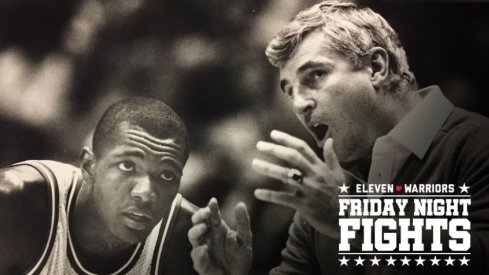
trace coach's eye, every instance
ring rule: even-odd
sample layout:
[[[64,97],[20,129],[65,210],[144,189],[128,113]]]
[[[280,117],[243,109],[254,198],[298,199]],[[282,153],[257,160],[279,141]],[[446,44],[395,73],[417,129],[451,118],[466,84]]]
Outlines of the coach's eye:
[[[134,162],[130,161],[123,161],[118,164],[118,168],[123,171],[128,172],[133,171],[135,170],[135,166]]]
[[[163,171],[163,172],[160,177],[165,181],[171,181],[175,180],[176,176],[175,176],[174,172],[173,172],[170,170],[167,170]]]
[[[324,70],[312,70],[305,76],[302,83],[307,86],[310,87],[314,87],[320,83],[319,81],[321,81],[327,74],[328,73]]]
[[[314,81],[321,79],[322,77],[326,75],[326,72],[322,70],[316,70],[312,71],[309,75],[309,80]]]

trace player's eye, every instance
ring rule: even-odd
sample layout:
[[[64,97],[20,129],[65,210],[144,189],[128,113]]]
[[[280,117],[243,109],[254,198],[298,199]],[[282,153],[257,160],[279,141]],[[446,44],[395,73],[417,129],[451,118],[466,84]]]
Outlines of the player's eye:
[[[174,172],[173,172],[170,170],[166,170],[159,176],[165,181],[174,181],[176,177]]]
[[[118,168],[123,171],[128,172],[133,171],[135,170],[135,166],[134,162],[130,161],[123,161],[118,164]]]

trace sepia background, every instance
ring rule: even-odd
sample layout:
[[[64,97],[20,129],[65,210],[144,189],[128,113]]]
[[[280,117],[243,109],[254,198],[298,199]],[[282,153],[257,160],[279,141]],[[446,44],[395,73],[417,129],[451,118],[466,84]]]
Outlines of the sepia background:
[[[252,274],[264,274],[280,261],[280,251],[284,246],[293,212],[289,209],[259,202],[253,198],[253,190],[258,187],[281,188],[281,184],[258,175],[251,170],[251,159],[258,156],[254,146],[259,139],[267,139],[271,129],[280,129],[307,140],[313,146],[312,141],[295,117],[285,97],[279,92],[277,71],[267,63],[264,50],[268,42],[294,14],[319,1],[279,0],[108,0],[104,1],[94,0],[0,0],[0,166],[27,159],[53,159],[78,165],[80,148],[89,143],[92,128],[104,109],[115,100],[135,95],[159,98],[171,106],[186,120],[191,136],[192,152],[182,180],[181,191],[189,200],[203,207],[211,196],[218,198],[226,219],[233,225],[232,207],[239,201],[247,203],[252,219],[254,258]],[[488,70],[489,52],[489,3],[419,2],[361,1],[383,15],[399,33],[420,86],[438,84],[451,101],[464,108],[488,115],[485,93],[489,92]]]

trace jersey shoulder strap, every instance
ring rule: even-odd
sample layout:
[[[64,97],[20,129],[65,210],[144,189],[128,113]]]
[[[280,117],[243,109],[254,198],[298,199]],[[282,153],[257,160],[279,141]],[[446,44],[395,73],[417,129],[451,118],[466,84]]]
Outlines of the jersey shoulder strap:
[[[176,274],[183,275],[198,274],[194,271],[192,261],[190,255],[192,247],[187,237],[187,233],[192,226],[191,217],[198,207],[187,200],[180,195],[177,195],[179,207],[175,207],[174,211],[167,226],[169,226],[164,239],[164,245],[157,243],[157,250],[154,256],[156,257],[153,262],[151,274]]]
[[[31,270],[26,274],[38,274],[42,269],[46,263],[53,247],[56,235],[56,230],[58,221],[59,213],[59,201],[60,199],[58,182],[52,170],[46,165],[39,161],[30,160],[10,165],[13,166],[27,165],[38,171],[42,176],[45,180],[48,186],[48,213],[50,213],[49,220],[49,234],[41,254],[38,259],[33,266],[27,270]]]

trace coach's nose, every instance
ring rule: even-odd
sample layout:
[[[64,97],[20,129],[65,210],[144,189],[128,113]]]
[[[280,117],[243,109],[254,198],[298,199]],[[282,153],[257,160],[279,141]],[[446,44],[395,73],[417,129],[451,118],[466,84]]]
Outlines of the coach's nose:
[[[313,98],[304,96],[299,93],[295,93],[293,100],[293,104],[294,112],[299,116],[305,116],[310,115],[311,111],[315,108],[316,104]]]

